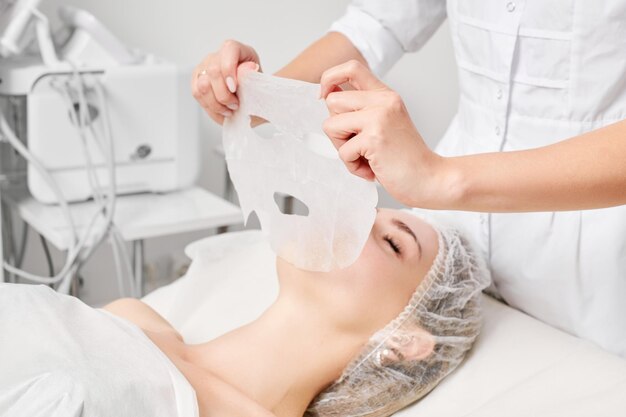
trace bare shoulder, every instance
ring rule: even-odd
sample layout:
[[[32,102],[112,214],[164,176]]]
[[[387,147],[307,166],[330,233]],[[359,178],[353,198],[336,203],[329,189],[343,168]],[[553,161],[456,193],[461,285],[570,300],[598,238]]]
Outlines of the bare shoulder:
[[[132,322],[144,330],[157,333],[163,333],[174,334],[178,339],[182,341],[182,337],[171,324],[152,308],[140,300],[132,298],[121,298],[103,307],[103,309],[119,317],[123,318]]]

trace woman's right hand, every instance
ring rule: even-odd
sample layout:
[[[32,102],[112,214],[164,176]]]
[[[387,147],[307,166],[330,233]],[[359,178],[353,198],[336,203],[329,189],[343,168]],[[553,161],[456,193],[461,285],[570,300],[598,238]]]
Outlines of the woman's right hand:
[[[223,123],[225,117],[229,117],[240,105],[236,94],[238,85],[237,76],[237,68],[241,63],[252,62],[260,66],[259,57],[253,48],[233,40],[227,40],[217,52],[210,54],[194,69],[191,82],[193,96],[199,103],[210,117],[219,124]]]

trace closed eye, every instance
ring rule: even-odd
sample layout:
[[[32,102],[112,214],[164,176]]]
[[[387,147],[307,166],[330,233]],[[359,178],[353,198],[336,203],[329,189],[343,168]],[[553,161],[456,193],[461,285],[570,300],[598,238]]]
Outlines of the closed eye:
[[[400,246],[399,245],[390,235],[386,235],[385,237],[384,235],[384,240],[389,244],[392,249],[396,254],[401,255],[402,251]]]
[[[418,248],[419,252],[419,257],[421,260],[422,256],[422,248],[420,242],[417,237],[413,230],[406,225],[407,224],[403,222],[398,219],[392,219],[392,223],[401,231],[408,234],[415,242]]]

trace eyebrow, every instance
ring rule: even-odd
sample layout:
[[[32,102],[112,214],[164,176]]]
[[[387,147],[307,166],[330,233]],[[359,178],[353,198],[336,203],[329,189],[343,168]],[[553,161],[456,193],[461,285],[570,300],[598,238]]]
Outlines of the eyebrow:
[[[395,219],[392,219],[392,223],[399,229],[404,232],[408,234],[413,238],[417,245],[419,249],[419,257],[421,260],[422,254],[422,248],[420,243],[412,229],[405,223],[398,219],[393,218]]]

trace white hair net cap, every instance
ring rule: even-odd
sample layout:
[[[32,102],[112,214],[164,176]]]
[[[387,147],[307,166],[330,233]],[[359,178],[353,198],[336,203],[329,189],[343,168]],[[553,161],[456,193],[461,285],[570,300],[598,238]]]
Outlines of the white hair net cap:
[[[469,242],[456,231],[448,229],[438,229],[439,250],[432,266],[399,316],[373,335],[358,356],[349,363],[340,378],[323,391],[311,402],[305,416],[388,416],[423,397],[435,387],[442,379],[456,368],[470,349],[480,330],[482,322],[480,303],[480,292],[489,285],[489,275],[483,261],[471,248]],[[416,360],[402,353],[407,351],[402,347],[416,343],[415,338],[428,337],[432,351]]]

